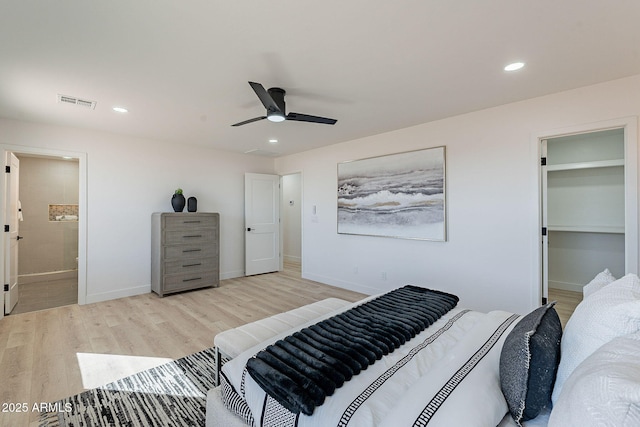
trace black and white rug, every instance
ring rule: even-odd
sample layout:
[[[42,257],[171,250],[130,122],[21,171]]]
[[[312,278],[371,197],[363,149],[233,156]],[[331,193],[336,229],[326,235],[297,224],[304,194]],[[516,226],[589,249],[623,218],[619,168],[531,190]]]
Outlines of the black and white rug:
[[[79,394],[51,404],[57,411],[41,414],[40,427],[116,427],[123,426],[128,427],[147,426],[151,427],[166,426],[205,426],[206,395],[208,390],[214,387],[214,352],[211,348],[168,363]]]

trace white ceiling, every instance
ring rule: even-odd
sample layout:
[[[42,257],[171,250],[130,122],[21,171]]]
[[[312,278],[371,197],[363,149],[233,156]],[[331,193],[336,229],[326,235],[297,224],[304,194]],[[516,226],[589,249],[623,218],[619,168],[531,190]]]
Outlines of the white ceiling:
[[[195,144],[240,152],[257,149],[284,155],[516,101],[640,73],[640,1],[636,0],[377,0],[273,1],[167,0],[2,0],[0,7],[0,117],[93,129],[184,144]],[[231,124],[266,113],[248,84],[249,80],[287,89],[287,111],[337,118],[336,126],[294,122],[272,123],[265,120],[235,128]],[[98,102],[95,110],[56,102],[58,93]],[[505,65],[518,59],[527,63],[525,69],[510,74],[502,70]],[[112,106],[128,107],[129,114],[113,113]],[[269,145],[268,138],[279,138],[279,144]]]

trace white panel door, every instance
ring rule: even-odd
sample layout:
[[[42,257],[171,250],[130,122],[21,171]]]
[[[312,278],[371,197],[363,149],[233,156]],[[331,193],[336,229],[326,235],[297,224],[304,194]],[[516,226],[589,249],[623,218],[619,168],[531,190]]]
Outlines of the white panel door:
[[[11,312],[18,301],[18,246],[20,238],[18,231],[19,222],[18,217],[19,164],[19,160],[13,153],[7,152],[6,166],[10,168],[7,174],[6,185],[6,211],[5,215],[6,221],[5,227],[8,226],[8,233],[5,229],[5,254],[4,285],[9,289],[4,291],[5,299],[4,310],[7,314]]]
[[[245,178],[245,276],[253,275],[278,271],[280,264],[280,249],[279,238],[280,232],[279,207],[280,203],[279,186],[279,176],[275,175],[246,173]]]

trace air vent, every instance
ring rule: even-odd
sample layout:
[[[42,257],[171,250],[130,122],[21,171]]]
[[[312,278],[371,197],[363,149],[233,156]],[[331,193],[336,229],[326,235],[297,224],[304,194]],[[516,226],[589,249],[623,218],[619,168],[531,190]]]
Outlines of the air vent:
[[[270,151],[261,149],[250,149],[252,150],[245,151],[244,154],[248,154],[261,156],[272,157],[276,157],[280,156],[280,153]]]
[[[64,95],[58,94],[58,103],[62,103],[71,104],[91,109],[95,109],[97,102],[93,101],[86,100],[75,97]]]

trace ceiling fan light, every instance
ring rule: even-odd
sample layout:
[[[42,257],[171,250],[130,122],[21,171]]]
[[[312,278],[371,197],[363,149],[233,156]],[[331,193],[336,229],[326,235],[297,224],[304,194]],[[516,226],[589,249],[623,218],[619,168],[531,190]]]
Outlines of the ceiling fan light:
[[[267,117],[268,120],[272,122],[281,122],[285,120],[285,116],[280,112],[268,112]]]

